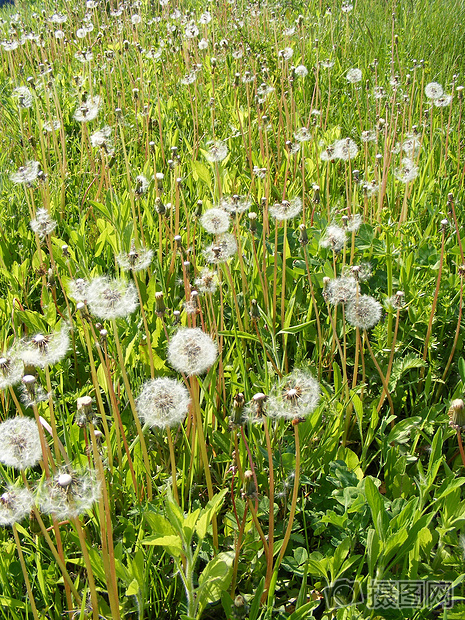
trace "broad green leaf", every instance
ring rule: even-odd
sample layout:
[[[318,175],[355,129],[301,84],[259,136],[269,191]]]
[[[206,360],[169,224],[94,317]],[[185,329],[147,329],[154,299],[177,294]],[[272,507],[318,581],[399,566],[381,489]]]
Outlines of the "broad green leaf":
[[[166,536],[153,536],[146,538],[142,540],[142,544],[160,546],[162,547],[172,555],[175,556],[180,556],[183,550],[182,545],[181,538],[177,535],[170,535]]]
[[[140,590],[139,583],[137,579],[133,579],[133,580],[128,587],[126,591],[126,596],[138,595]]]
[[[206,506],[202,511],[201,515],[196,523],[195,530],[200,540],[203,540],[206,534],[208,528],[212,520],[213,515],[218,511],[222,504],[227,493],[227,489],[223,489],[222,491],[217,494],[208,502]]]
[[[145,519],[151,528],[154,535],[157,536],[176,535],[176,530],[166,518],[159,514],[152,512],[148,511],[144,513]]]
[[[210,561],[202,572],[199,577],[199,584],[197,592],[197,599],[199,607],[199,612],[201,612],[207,604],[217,601],[220,597],[222,592],[226,590],[230,584],[232,576],[232,567],[235,554],[233,551],[229,551],[220,553]]]
[[[365,481],[365,491],[372,515],[372,519],[377,533],[380,539],[384,541],[389,521],[387,514],[384,507],[384,500],[376,487],[371,477],[367,477]]]

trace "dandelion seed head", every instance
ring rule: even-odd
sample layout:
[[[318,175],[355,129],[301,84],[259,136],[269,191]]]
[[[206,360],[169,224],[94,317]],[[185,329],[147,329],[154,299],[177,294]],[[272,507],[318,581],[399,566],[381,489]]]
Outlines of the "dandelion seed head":
[[[346,79],[349,83],[354,84],[360,82],[362,79],[362,72],[360,69],[356,68],[352,68],[350,69],[349,69],[346,75]]]
[[[447,107],[451,104],[452,100],[452,95],[443,95],[434,99],[434,105],[437,107]]]
[[[93,504],[100,498],[101,492],[101,486],[94,471],[90,470],[78,472],[69,469],[57,473],[54,478],[46,481],[38,490],[37,496],[41,511],[47,514],[51,514],[62,520],[71,518],[75,518],[84,512],[92,508]]]
[[[13,89],[13,95],[17,100],[18,106],[21,108],[28,108],[32,107],[33,103],[33,96],[31,92],[28,87],[23,86]]]
[[[200,219],[200,222],[203,228],[210,234],[220,234],[225,232],[228,230],[230,223],[230,217],[227,212],[220,208],[211,208],[204,212]]]
[[[294,72],[298,77],[305,78],[308,74],[308,68],[301,64],[296,67],[295,66]]]
[[[22,342],[18,349],[17,355],[23,362],[26,367],[31,366],[39,368],[43,368],[57,363],[65,357],[70,347],[69,328],[65,323],[60,330],[46,335],[39,333],[36,334],[29,339]]]
[[[309,371],[296,370],[286,376],[280,383],[272,393],[268,399],[267,406],[267,412],[270,417],[277,418],[283,418],[289,420],[305,418],[313,412],[318,406],[320,399],[320,388],[318,382]]]
[[[39,208],[36,213],[36,217],[30,222],[30,226],[34,233],[37,233],[40,239],[43,240],[49,235],[53,232],[57,225],[56,221],[52,219],[47,209],[43,208]]]
[[[333,144],[334,152],[333,157],[339,159],[346,161],[353,158],[357,156],[358,152],[358,146],[352,139],[348,138],[343,138],[345,139],[338,140]]]
[[[32,493],[27,488],[9,485],[0,497],[0,526],[5,526],[12,525],[21,521],[30,513],[34,503],[34,499]]]
[[[111,279],[105,276],[101,276],[93,279],[89,284],[87,290],[87,303],[92,314],[101,319],[114,319],[128,316],[134,312],[138,306],[138,298],[137,291],[133,283],[118,279]]]
[[[343,248],[345,244],[346,240],[346,231],[338,225],[332,224],[326,230],[324,235],[320,241],[320,246],[325,248],[329,248],[335,252],[340,252]]]
[[[23,184],[29,187],[37,178],[41,169],[40,162],[31,160],[25,163],[25,165],[19,168],[17,172],[10,175],[10,179],[13,183],[18,184]]]
[[[368,295],[360,295],[353,299],[347,304],[345,316],[348,323],[357,328],[365,330],[372,328],[378,323],[381,318],[382,312],[382,305],[375,299]]]
[[[221,209],[223,209],[229,213],[242,213],[248,210],[252,204],[252,200],[251,200],[246,196],[234,194],[236,195],[224,196],[220,201],[219,205]]]
[[[34,467],[41,459],[42,455],[39,432],[35,421],[27,417],[17,417],[5,421],[0,424],[0,461],[5,465],[19,470],[23,470],[29,467]]]
[[[234,256],[237,251],[237,242],[233,234],[227,233],[223,233],[217,240],[217,241],[206,248],[203,252],[206,259],[209,263],[220,263],[225,262]]]
[[[301,198],[297,196],[290,200],[291,201],[285,200],[279,203],[276,203],[269,208],[269,214],[273,217],[278,221],[282,221],[291,219],[297,216],[302,210],[302,202]]]
[[[312,136],[310,131],[306,127],[302,127],[294,133],[294,138],[299,142],[303,142],[308,141],[310,140]]]
[[[228,153],[228,148],[224,141],[218,140],[210,141],[207,143],[208,151],[205,155],[206,159],[211,162],[219,162],[225,159]]]
[[[21,381],[23,373],[23,363],[11,350],[4,353],[0,358],[0,389],[4,389],[17,384]]]
[[[90,97],[78,107],[73,116],[74,119],[79,122],[88,122],[95,119],[97,117],[101,104],[101,100],[99,96],[93,96],[95,97]]]
[[[127,253],[121,253],[115,258],[122,270],[136,272],[144,270],[150,266],[153,256],[153,251],[142,247],[137,250],[133,241],[130,251]]]
[[[195,285],[198,290],[202,293],[208,293],[212,294],[216,292],[219,284],[219,281],[217,273],[208,269],[209,268],[204,268],[200,273],[199,277],[195,279]]]
[[[143,423],[147,424],[151,427],[155,426],[161,428],[177,426],[183,421],[187,413],[190,402],[189,393],[183,384],[176,380],[168,378],[159,378],[147,381],[143,386],[140,395],[137,399],[136,404],[138,414]]]
[[[341,303],[345,304],[353,300],[358,295],[359,287],[357,280],[352,276],[342,276],[337,278],[331,279],[326,284],[324,295],[328,303],[335,306]]]
[[[209,335],[204,332],[199,328],[180,328],[170,340],[168,348],[168,361],[172,367],[188,376],[195,375],[199,375],[204,373],[215,363],[218,353],[218,349],[216,344]]]
[[[401,166],[396,169],[395,174],[396,178],[403,183],[408,183],[414,180],[418,175],[418,168],[413,161],[409,158],[403,158],[401,162]]]
[[[435,82],[431,82],[426,85],[425,89],[425,93],[426,97],[433,100],[438,99],[442,96],[444,92],[443,88],[439,83]]]

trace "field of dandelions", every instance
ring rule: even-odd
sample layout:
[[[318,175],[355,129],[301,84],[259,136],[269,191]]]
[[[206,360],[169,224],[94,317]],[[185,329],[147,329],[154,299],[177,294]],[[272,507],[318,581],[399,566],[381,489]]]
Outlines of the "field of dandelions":
[[[464,617],[465,505],[463,306],[465,263],[463,246],[465,154],[463,109],[465,9],[461,0],[308,0],[257,1],[91,0],[75,3],[38,1],[0,8],[0,617],[8,620],[78,618],[190,620],[423,619]]]

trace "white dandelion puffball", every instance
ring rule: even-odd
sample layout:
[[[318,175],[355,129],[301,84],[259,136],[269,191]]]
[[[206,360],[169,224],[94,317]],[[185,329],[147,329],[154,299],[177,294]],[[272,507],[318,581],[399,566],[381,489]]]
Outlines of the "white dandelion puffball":
[[[320,388],[318,382],[309,371],[295,370],[284,379],[268,400],[267,413],[270,417],[279,418],[283,418],[289,420],[304,418],[311,414],[318,406],[320,398]]]
[[[289,201],[284,199],[281,203],[276,203],[269,208],[269,214],[273,217],[278,221],[282,221],[294,218],[301,212],[302,208],[302,201],[299,197],[295,197]]]
[[[189,392],[182,383],[176,380],[168,378],[158,378],[147,381],[144,385],[141,392],[136,402],[137,410],[140,419],[151,427],[155,426],[162,428],[177,426],[183,421],[187,413],[190,402]]]
[[[225,232],[229,229],[230,221],[230,217],[226,211],[220,208],[211,208],[206,211],[199,220],[202,226],[208,233],[215,234],[220,234]]]
[[[382,311],[382,307],[380,303],[372,297],[368,295],[360,295],[347,304],[346,309],[346,319],[349,324],[360,329],[366,330],[375,326],[381,318]]]
[[[426,97],[433,100],[438,99],[443,96],[444,91],[442,86],[438,83],[436,82],[431,82],[426,85],[425,89],[425,93]]]
[[[20,347],[18,347],[18,356],[26,366],[32,366],[40,368],[44,368],[57,363],[66,356],[70,346],[69,328],[66,324],[58,331],[47,334],[37,333],[28,340],[23,341]]]
[[[138,306],[138,297],[136,288],[133,283],[118,279],[112,280],[105,276],[101,276],[93,279],[88,286],[87,291],[87,303],[92,314],[102,319],[115,319],[121,317],[125,317],[133,313]]]
[[[52,479],[47,480],[43,486],[38,490],[38,500],[41,511],[47,514],[52,514],[61,520],[71,518],[75,518],[87,510],[91,509],[92,505],[99,499],[101,492],[101,485],[96,476],[95,472],[89,470],[80,473],[73,471],[63,471],[59,473]]]
[[[168,348],[168,360],[172,367],[188,376],[204,374],[213,364],[216,360],[218,353],[218,349],[216,344],[209,335],[205,333],[199,328],[180,328],[171,339]]]
[[[6,420],[0,424],[0,461],[5,465],[16,469],[23,470],[29,467],[33,467],[39,462],[42,457],[42,453],[39,432],[35,421],[26,417],[19,417]]]
[[[29,514],[34,504],[34,499],[32,494],[28,488],[12,486],[13,485],[7,487],[6,491],[0,495],[0,526],[12,525],[15,523],[19,522]]]

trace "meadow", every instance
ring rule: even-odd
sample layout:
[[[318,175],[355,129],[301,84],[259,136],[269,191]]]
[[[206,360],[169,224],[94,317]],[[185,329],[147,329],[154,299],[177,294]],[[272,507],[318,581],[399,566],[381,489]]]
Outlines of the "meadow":
[[[37,0],[0,8],[0,531],[0,616],[8,620],[73,618],[150,620],[459,619],[464,617],[465,533],[463,304],[465,267],[463,244],[465,153],[463,130],[465,6],[462,0],[355,0],[212,1],[184,0],[54,2]]]

